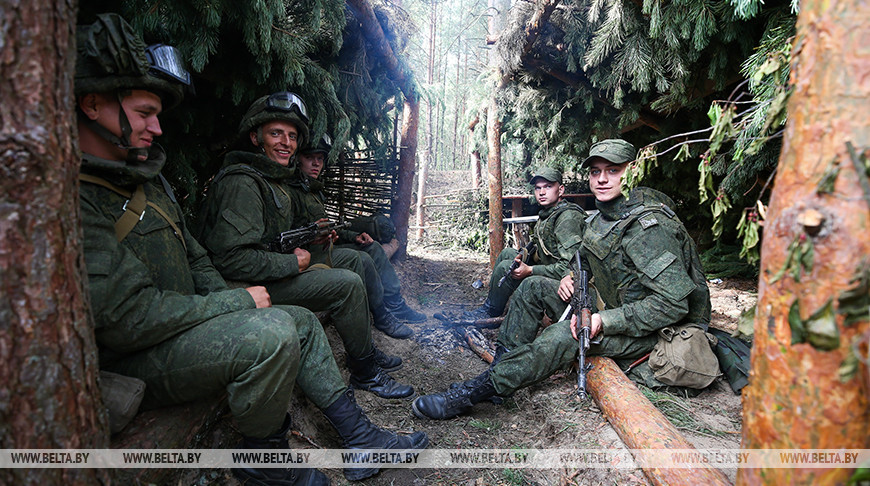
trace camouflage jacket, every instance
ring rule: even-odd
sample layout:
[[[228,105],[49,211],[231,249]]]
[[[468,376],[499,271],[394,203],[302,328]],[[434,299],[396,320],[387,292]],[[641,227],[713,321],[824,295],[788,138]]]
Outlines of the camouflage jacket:
[[[556,279],[560,279],[569,273],[570,263],[582,243],[584,237],[586,212],[579,205],[566,201],[561,201],[551,207],[543,209],[539,213],[539,219],[535,226],[533,238],[537,246],[536,254],[532,268],[532,275],[544,276]]]
[[[269,251],[268,244],[282,232],[298,227],[301,216],[290,195],[290,184],[297,179],[295,168],[282,166],[261,154],[235,150],[225,156],[223,168],[215,177],[208,191],[202,214],[202,232],[200,239],[209,252],[217,268],[225,278],[254,282],[272,281],[300,274],[298,260],[294,254],[285,254]]]
[[[623,197],[604,203],[596,203],[600,212],[589,219],[581,251],[591,269],[596,289],[607,307],[600,311],[605,335],[616,334],[642,337],[674,323],[688,323],[709,324],[711,308],[709,292],[694,242],[671,208],[673,202],[666,195],[648,188],[634,188],[627,199]]]
[[[294,223],[298,226],[305,225],[323,218],[328,218],[325,208],[325,202],[324,185],[320,180],[311,178],[301,173],[291,184],[291,188],[290,195],[294,202],[294,206],[298,211],[295,217]],[[344,228],[337,231],[341,242],[346,243],[354,242],[354,238],[360,233]]]
[[[148,161],[137,165],[101,159],[85,154],[82,163],[81,173],[101,178],[123,190],[133,192],[139,184],[143,185],[147,200],[161,209],[181,232],[180,236],[159,212],[151,206],[147,206],[141,219],[121,242],[117,241],[114,225],[123,213],[128,198],[109,188],[89,182],[81,182],[80,199],[84,238],[83,242],[90,294],[101,363],[105,364],[150,347],[213,317],[240,310],[255,308],[255,302],[244,289],[228,290],[226,284],[209,260],[206,252],[186,229],[180,208],[159,174],[166,156],[155,146]]]

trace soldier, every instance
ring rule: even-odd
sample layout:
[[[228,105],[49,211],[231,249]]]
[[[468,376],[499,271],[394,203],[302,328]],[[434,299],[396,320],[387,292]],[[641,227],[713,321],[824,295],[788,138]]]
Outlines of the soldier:
[[[522,256],[514,248],[505,248],[499,255],[491,275],[488,295],[483,305],[477,309],[463,313],[462,318],[472,320],[501,316],[511,296],[523,280],[530,276],[541,276],[557,280],[568,272],[571,259],[582,242],[586,213],[579,205],[561,199],[565,191],[561,172],[554,168],[544,167],[537,171],[529,181],[540,210],[533,237],[536,249],[530,256],[534,263],[530,265],[521,260]],[[499,282],[515,260],[519,262],[518,267],[510,273],[510,277],[499,286]]]
[[[299,307],[271,306],[269,294],[262,286],[230,290],[209,260],[206,253],[188,231],[168,183],[159,175],[167,156],[153,140],[161,134],[158,113],[179,103],[191,79],[172,46],[146,46],[128,23],[116,14],[101,14],[95,23],[78,28],[75,85],[78,130],[82,153],[80,200],[83,228],[83,245],[101,369],[142,379],[146,384],[143,408],[151,408],[225,395],[242,437],[241,448],[288,448],[289,406],[295,382],[338,430],[346,448],[425,448],[429,439],[421,432],[401,437],[371,425],[342,380],[323,331],[312,312]],[[232,472],[249,485],[329,484],[328,477],[313,469],[244,468]],[[346,469],[348,479],[359,479],[376,474],[377,469]]]
[[[297,146],[308,138],[306,107],[295,93],[280,92],[257,99],[250,107],[240,123],[239,134],[250,145],[251,151],[232,151],[225,156],[224,166],[214,179],[204,206],[202,241],[211,254],[216,267],[225,278],[263,284],[276,304],[299,305],[314,311],[329,311],[347,353],[346,363],[351,373],[351,386],[375,393],[382,398],[404,398],[413,394],[413,387],[396,383],[386,370],[401,367],[401,358],[386,355],[373,346],[365,286],[359,275],[365,271],[359,253],[351,250],[331,251],[332,268],[309,268],[312,264],[325,262],[328,254],[297,248],[290,254],[269,251],[267,244],[281,232],[301,226],[300,220],[303,209],[292,196],[293,185],[298,179],[294,158]]]
[[[676,323],[698,323],[706,327],[710,320],[709,292],[694,242],[672,210],[673,201],[663,194],[648,188],[634,188],[626,198],[622,193],[622,178],[628,163],[635,159],[635,148],[626,141],[614,139],[595,143],[583,165],[589,168],[590,185],[599,213],[591,218],[585,230],[581,251],[595,279],[595,286],[606,307],[592,315],[591,337],[602,336],[601,344],[592,344],[586,354],[633,360],[650,352],[657,342],[657,330]],[[413,412],[420,418],[446,419],[467,411],[477,402],[510,395],[518,389],[539,382],[558,370],[568,367],[577,357],[576,322],[565,320],[548,327],[535,337],[542,315],[559,316],[573,293],[573,280],[568,274],[559,282],[533,278],[525,280],[517,291],[498,338],[501,352],[492,367],[473,379],[455,384],[447,392],[419,397],[413,403]]]
[[[382,245],[365,232],[360,233],[345,229],[337,231],[337,247],[360,251],[366,254],[371,258],[362,257],[367,270],[365,274],[367,291],[369,297],[382,295],[383,303],[390,314],[404,321],[417,323],[426,321],[426,315],[416,311],[408,306],[401,294],[399,278]],[[332,139],[327,135],[323,135],[316,144],[307,144],[299,152],[300,183],[293,194],[309,212],[308,223],[326,218],[327,216],[324,206],[323,184],[317,178],[326,170],[326,159],[332,147]]]

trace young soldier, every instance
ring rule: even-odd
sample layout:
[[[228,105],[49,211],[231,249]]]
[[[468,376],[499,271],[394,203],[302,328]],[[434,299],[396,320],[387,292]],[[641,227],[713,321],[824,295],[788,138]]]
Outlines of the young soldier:
[[[523,280],[532,275],[558,280],[568,272],[571,259],[582,241],[586,215],[585,211],[576,204],[562,200],[565,188],[562,184],[562,173],[553,168],[545,167],[537,171],[530,180],[535,198],[540,207],[539,216],[532,239],[536,246],[536,250],[531,256],[532,266],[521,261],[521,256],[514,248],[506,248],[499,255],[491,275],[487,299],[481,307],[463,314],[463,318],[471,320],[501,316],[511,296]],[[499,282],[515,260],[520,261],[518,266],[499,287]]]
[[[413,394],[413,388],[396,382],[383,368],[396,369],[401,365],[401,359],[384,355],[373,346],[365,287],[359,275],[365,271],[359,253],[351,250],[334,250],[331,255],[333,268],[308,268],[313,262],[325,262],[325,252],[313,253],[298,247],[290,254],[269,251],[268,245],[280,232],[299,227],[300,206],[290,195],[298,178],[293,158],[298,144],[308,137],[306,109],[301,99],[293,93],[280,92],[255,100],[241,121],[239,134],[250,143],[251,151],[232,151],[226,155],[223,168],[213,180],[204,208],[202,241],[211,254],[217,268],[225,278],[263,284],[275,303],[302,306],[314,311],[329,311],[345,347],[352,386],[372,392],[383,398],[403,398]]]
[[[289,448],[286,436],[290,426],[288,410],[295,382],[323,412],[338,431],[347,448],[424,448],[429,441],[420,431],[404,438],[372,426],[343,382],[322,329],[312,313],[299,307],[271,307],[269,293],[262,287],[230,290],[185,225],[182,212],[160,172],[167,156],[153,140],[162,133],[157,117],[163,108],[178,104],[191,80],[172,46],[145,46],[138,34],[118,14],[102,14],[95,23],[78,29],[75,86],[80,146],[83,153],[80,198],[83,227],[83,245],[101,369],[145,380],[144,408],[151,408],[227,394],[230,410],[243,437],[242,448]],[[328,477],[312,469],[234,469],[233,473],[249,485],[329,484]],[[346,476],[357,480],[375,474],[378,469],[347,469]]]
[[[360,251],[368,255],[371,259],[362,257],[367,269],[372,268],[366,274],[366,285],[369,297],[382,295],[383,302],[390,314],[408,322],[425,322],[426,315],[418,312],[408,306],[401,294],[399,278],[393,266],[379,242],[375,241],[365,232],[359,233],[346,229],[337,231],[338,243],[337,247]],[[308,213],[307,222],[311,222],[328,218],[324,206],[323,184],[317,179],[326,170],[326,159],[332,147],[332,141],[328,135],[324,135],[316,144],[308,144],[301,149],[299,154],[300,182],[297,189],[293,194]]]
[[[657,341],[657,330],[676,323],[698,323],[706,327],[710,319],[710,300],[705,278],[693,241],[670,207],[673,203],[666,195],[654,190],[640,187],[632,190],[627,198],[622,195],[622,178],[627,166],[635,157],[635,147],[622,140],[614,139],[595,143],[583,165],[589,169],[590,186],[599,210],[586,227],[581,252],[595,279],[595,286],[606,307],[592,315],[591,337],[601,336],[601,343],[592,345],[586,354],[633,360],[651,351]],[[509,313],[500,331],[499,340],[503,352],[493,366],[477,377],[454,385],[447,392],[419,397],[413,403],[413,412],[420,418],[446,419],[467,411],[478,402],[499,396],[508,396],[517,390],[545,379],[557,370],[567,368],[577,357],[576,324],[575,320],[557,322],[535,335],[544,312],[552,317],[560,315],[573,292],[572,276],[567,275],[558,283],[533,278],[523,282],[510,307],[524,312]]]

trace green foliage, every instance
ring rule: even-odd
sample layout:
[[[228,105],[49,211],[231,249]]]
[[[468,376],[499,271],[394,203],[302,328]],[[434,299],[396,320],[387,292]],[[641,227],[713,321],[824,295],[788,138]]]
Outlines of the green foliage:
[[[387,78],[381,61],[368,54],[359,26],[340,0],[259,0],[253,3],[222,0],[212,1],[171,2],[90,0],[81,4],[78,23],[88,23],[98,12],[117,11],[143,32],[147,43],[163,42],[176,46],[183,53],[192,71],[196,92],[178,108],[160,117],[165,130],[160,142],[167,148],[169,159],[165,173],[177,190],[188,212],[193,212],[202,188],[220,166],[222,155],[236,143],[238,123],[250,103],[262,95],[281,90],[291,90],[300,94],[307,103],[313,138],[329,132],[337,145],[386,151],[392,140],[392,106],[401,104],[398,88]],[[403,36],[386,28],[398,52],[406,40]],[[388,23],[391,17],[381,8],[379,19]]]

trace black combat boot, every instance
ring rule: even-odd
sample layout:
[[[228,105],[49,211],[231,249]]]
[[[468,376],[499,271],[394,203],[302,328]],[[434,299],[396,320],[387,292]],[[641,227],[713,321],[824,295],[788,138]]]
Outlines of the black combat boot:
[[[462,320],[474,321],[476,320],[497,317],[501,314],[498,310],[494,308],[488,297],[480,308],[479,307],[470,311],[466,311],[461,314]]]
[[[273,468],[236,468],[231,471],[244,485],[265,486],[329,486],[330,482],[327,476],[315,469],[291,468],[287,469]],[[240,448],[245,449],[279,449],[290,450],[287,434],[289,430],[291,421],[288,413],[282,426],[281,430],[263,439],[244,436]]]
[[[501,359],[502,356],[509,351],[507,348],[500,344],[497,343],[493,361],[490,363],[489,370],[491,371]],[[507,396],[494,395],[486,400],[487,400],[496,405],[501,405]],[[457,388],[470,386],[470,382],[474,379],[461,382],[454,382],[449,387],[450,390]]]
[[[380,331],[396,339],[405,339],[410,338],[413,334],[413,330],[401,322],[387,310],[385,306],[382,306],[373,312],[373,326]]]
[[[387,309],[392,315],[401,320],[406,322],[417,323],[425,322],[428,317],[424,314],[416,311],[407,305],[406,301],[400,295],[392,301],[388,301],[385,297],[385,305]]]
[[[410,396],[414,393],[413,387],[396,382],[389,374],[380,367],[376,361],[374,350],[366,356],[362,358],[357,358],[347,357],[347,366],[351,373],[350,380],[350,384],[355,388],[370,391],[382,398],[404,398]]]
[[[415,415],[420,418],[437,419],[448,419],[470,410],[472,406],[484,400],[488,400],[496,395],[494,387],[490,379],[490,370],[488,369],[481,374],[471,380],[464,382],[459,386],[438,394],[426,395],[416,398],[411,405]]]
[[[387,355],[378,348],[374,348],[375,358],[376,363],[385,371],[394,371],[402,367],[403,362],[400,357]]]
[[[327,418],[335,428],[342,439],[344,447],[348,449],[381,449],[404,450],[425,449],[429,442],[425,433],[418,431],[406,436],[401,436],[374,426],[355,401],[352,389],[347,389],[337,400],[323,411]],[[344,474],[347,480],[354,481],[360,480],[373,476],[379,472],[379,466],[369,468],[344,468]]]

